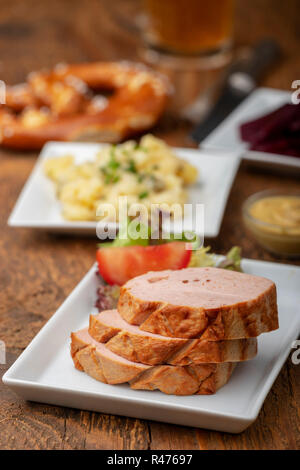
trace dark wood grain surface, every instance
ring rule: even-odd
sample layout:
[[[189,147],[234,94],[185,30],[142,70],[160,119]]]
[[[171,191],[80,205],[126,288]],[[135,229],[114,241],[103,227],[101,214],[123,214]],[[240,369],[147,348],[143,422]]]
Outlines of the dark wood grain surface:
[[[238,436],[228,434],[39,404],[25,402],[0,382],[0,449],[280,449],[300,449],[300,366],[293,365],[289,358],[269,394],[257,421],[247,430]],[[17,153],[1,150],[0,155],[0,221],[1,225],[0,244],[0,337],[7,345],[7,364],[0,366],[1,376],[14,361],[75,286],[93,263],[95,255],[95,240],[57,236],[35,231],[9,228],[6,221],[35,162],[37,153]],[[8,83],[19,83],[32,70],[50,66],[62,61],[71,62],[102,59],[135,59],[137,39],[117,27],[103,7],[100,0],[90,0],[86,2],[79,0],[29,0],[25,2],[0,0],[0,78]],[[293,80],[300,78],[299,47],[298,0],[238,0],[237,5],[236,40],[237,45],[249,45],[265,36],[275,36],[283,48],[283,60],[265,79],[264,85],[289,90]],[[288,260],[275,258],[260,248],[245,233],[241,219],[241,205],[247,196],[259,190],[276,187],[299,188],[299,174],[274,173],[252,168],[243,162],[233,185],[219,237],[215,240],[206,240],[215,252],[223,253],[236,243],[241,246],[245,257],[283,262]],[[190,145],[187,135],[190,126],[168,115],[157,126],[154,132],[171,144],[185,146]]]

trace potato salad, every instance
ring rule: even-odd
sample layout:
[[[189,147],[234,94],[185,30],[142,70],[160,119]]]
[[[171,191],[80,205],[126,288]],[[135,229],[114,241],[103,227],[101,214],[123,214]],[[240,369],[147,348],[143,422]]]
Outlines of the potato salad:
[[[170,206],[176,203],[182,205],[187,201],[186,186],[193,184],[198,176],[196,168],[176,155],[173,149],[161,140],[151,135],[145,135],[140,142],[130,141],[117,145],[105,145],[95,156],[94,160],[78,164],[72,155],[51,158],[47,159],[44,165],[44,170],[47,176],[55,183],[57,196],[62,206],[62,216],[68,220],[98,220],[97,210],[104,203],[113,205],[117,209],[120,196],[127,196],[128,205],[135,203],[143,203],[149,211],[152,204],[166,204]]]

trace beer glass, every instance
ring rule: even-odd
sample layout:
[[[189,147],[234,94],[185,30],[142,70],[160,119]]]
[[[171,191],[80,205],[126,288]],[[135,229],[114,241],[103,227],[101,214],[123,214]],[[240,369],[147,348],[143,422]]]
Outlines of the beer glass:
[[[231,49],[233,33],[234,0],[107,0],[105,4],[122,26],[126,26],[137,33],[142,37],[147,57],[155,61],[161,59],[191,61],[205,63],[205,59],[214,59],[224,57]]]

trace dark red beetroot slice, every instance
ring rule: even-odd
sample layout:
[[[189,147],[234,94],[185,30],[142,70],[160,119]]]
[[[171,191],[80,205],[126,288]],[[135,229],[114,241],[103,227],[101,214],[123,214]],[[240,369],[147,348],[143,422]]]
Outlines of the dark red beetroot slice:
[[[300,114],[300,105],[287,104],[260,119],[243,124],[240,128],[241,136],[243,140],[251,143],[252,144],[260,143],[263,141],[270,140],[272,136],[277,136],[286,130],[289,129],[292,122],[298,121]]]
[[[299,158],[300,156],[300,150],[296,148],[290,148],[284,151],[284,155],[295,157]]]
[[[281,108],[279,108],[274,111],[255,120],[244,123],[240,126],[240,131],[241,139],[246,142],[250,142],[250,143],[255,140],[257,135],[263,126],[267,124],[268,120],[280,113]]]
[[[290,131],[294,133],[298,132],[300,136],[300,120],[298,117],[296,121],[291,122],[290,127]]]
[[[259,151],[263,152],[279,154],[287,155],[291,156],[300,157],[300,138],[290,138],[280,137],[280,138],[272,140],[254,144],[251,146],[251,150]]]

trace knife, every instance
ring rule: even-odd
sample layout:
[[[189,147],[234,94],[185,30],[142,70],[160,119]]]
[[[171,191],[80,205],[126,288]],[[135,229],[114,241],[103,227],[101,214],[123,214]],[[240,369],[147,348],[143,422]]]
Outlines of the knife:
[[[271,39],[266,39],[259,42],[254,48],[249,57],[238,60],[232,65],[225,79],[223,89],[217,102],[203,121],[194,128],[191,134],[192,139],[198,143],[200,143],[246,98],[249,96],[256,87],[258,82],[269,67],[270,67],[280,58],[280,49],[278,43]]]

